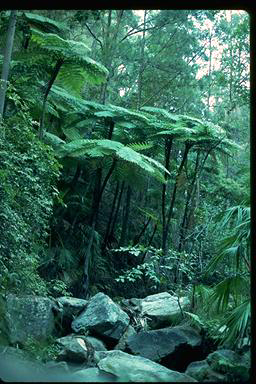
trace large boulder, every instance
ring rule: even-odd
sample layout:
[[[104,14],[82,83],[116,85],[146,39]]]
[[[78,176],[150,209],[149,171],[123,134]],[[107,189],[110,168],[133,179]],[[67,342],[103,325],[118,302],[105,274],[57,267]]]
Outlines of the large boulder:
[[[100,369],[96,367],[92,367],[86,369],[78,370],[72,374],[73,375],[69,378],[70,382],[112,382],[117,382],[116,378],[113,374],[109,373],[99,370]]]
[[[29,338],[33,338],[38,340],[42,340],[52,335],[54,328],[54,316],[52,311],[53,303],[49,298],[33,296],[28,295],[20,297],[12,294],[8,294],[6,300],[6,309],[5,318],[8,331],[9,340],[11,344],[24,343]]]
[[[55,318],[56,323],[56,327],[60,335],[65,335],[70,332],[71,326],[72,321],[85,309],[88,303],[88,300],[81,299],[72,297],[63,297],[55,298],[54,305],[54,309],[53,307]]]
[[[128,326],[130,320],[128,315],[116,304],[106,295],[102,293],[99,293],[90,299],[88,304],[86,308],[72,323],[72,329],[77,333],[88,330],[93,334],[99,335],[111,340],[117,342],[124,332]]]
[[[162,292],[157,294],[151,295],[141,300],[139,306],[141,311],[141,315],[148,317],[150,321],[149,325],[151,329],[156,329],[165,327],[178,322],[182,317],[181,309],[184,311],[189,304],[189,299],[185,297],[178,298],[177,296],[173,296],[166,292]]]
[[[206,360],[200,360],[202,361],[198,361],[190,363],[185,372],[187,375],[192,377],[201,382],[225,382],[226,380],[225,375],[219,373],[212,370]]]
[[[56,340],[57,344],[62,348],[57,357],[57,360],[62,360],[77,363],[90,363],[93,359],[94,353],[94,349],[92,345],[87,341],[85,337],[80,337],[76,335],[69,335]]]
[[[174,327],[170,327],[156,330],[142,331],[137,334],[129,336],[127,342],[127,352],[144,357],[153,361],[158,362],[167,367],[175,370],[184,371],[189,363],[199,357],[200,357],[200,346],[202,341],[201,337],[196,330],[188,326],[178,326]]]
[[[142,357],[138,356],[133,356],[128,354],[121,351],[109,351],[106,357],[102,359],[98,362],[98,366],[101,371],[115,375],[119,381],[124,382],[196,382],[196,380],[188,376],[188,375],[170,370],[152,361]]]
[[[87,336],[85,337],[84,337],[93,347],[95,351],[106,351],[107,349],[104,343],[99,339],[91,336]]]
[[[116,350],[120,350],[125,351],[125,350],[127,347],[127,341],[130,336],[135,335],[137,334],[134,328],[130,325],[129,325],[125,331],[124,333],[119,340],[118,344],[116,345],[114,349]]]
[[[4,350],[0,350],[0,378],[5,382],[61,382],[114,382],[116,378],[114,375],[101,371],[97,368],[88,368],[86,369],[81,366],[74,370],[73,366],[71,366],[64,362],[58,362],[54,361],[43,363],[29,359],[19,350],[12,348],[5,348]]]
[[[250,373],[250,355],[240,355],[233,351],[228,349],[220,349],[208,355],[206,359],[210,367],[217,372],[221,373],[226,375],[227,381],[236,379],[234,380],[248,381]]]
[[[78,314],[84,310],[88,303],[88,300],[81,299],[72,297],[68,297],[62,296],[64,297],[59,297],[55,299],[55,306],[56,310],[58,309],[61,314],[62,314],[63,318],[74,319]]]

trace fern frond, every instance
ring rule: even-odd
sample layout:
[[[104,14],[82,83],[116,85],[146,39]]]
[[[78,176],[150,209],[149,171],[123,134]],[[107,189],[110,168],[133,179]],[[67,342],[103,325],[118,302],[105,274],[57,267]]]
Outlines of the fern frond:
[[[111,156],[124,161],[135,165],[148,172],[159,180],[165,182],[163,174],[165,172],[169,173],[167,169],[161,164],[157,161],[147,156],[138,153],[131,148],[123,145],[122,143],[111,140],[91,140],[82,139],[78,140],[74,140],[68,143],[63,144],[58,148],[57,153],[59,157],[63,157],[67,156],[74,157],[98,157]]]
[[[37,29],[41,30],[42,32],[46,32],[59,33],[64,32],[67,28],[65,24],[61,22],[48,18],[44,16],[28,12],[24,13],[25,18],[30,26]]]
[[[108,70],[104,66],[87,56],[89,49],[84,43],[70,40],[66,40],[55,34],[49,33],[43,33],[36,30],[32,29],[31,41],[35,48],[56,60],[57,59],[63,59],[65,64],[74,64],[79,66],[84,69],[83,76],[86,80],[92,83],[96,84],[100,83],[105,80],[108,74]]]
[[[132,143],[127,145],[127,147],[128,147],[136,151],[141,151],[145,150],[150,149],[153,147],[153,143],[143,142],[139,143]]]
[[[168,120],[176,122],[177,121],[180,119],[179,116],[180,115],[173,114],[169,112],[164,109],[160,108],[150,107],[145,106],[140,109],[146,112],[151,113],[162,116],[163,117],[168,119]]]

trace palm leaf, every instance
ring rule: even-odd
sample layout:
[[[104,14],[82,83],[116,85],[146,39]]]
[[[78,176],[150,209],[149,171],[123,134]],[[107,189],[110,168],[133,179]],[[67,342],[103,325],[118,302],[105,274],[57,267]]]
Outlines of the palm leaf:
[[[220,327],[224,325],[226,326],[224,335],[222,336],[223,342],[227,343],[234,344],[240,339],[246,336],[247,330],[250,326],[251,310],[251,304],[249,299],[248,299],[233,309],[229,315],[225,320],[225,324],[221,324]]]
[[[247,284],[247,280],[242,276],[237,275],[237,276],[228,277],[222,281],[213,288],[213,292],[209,299],[209,307],[216,307],[216,312],[218,313],[227,310],[231,298],[238,299],[244,291],[245,284]]]

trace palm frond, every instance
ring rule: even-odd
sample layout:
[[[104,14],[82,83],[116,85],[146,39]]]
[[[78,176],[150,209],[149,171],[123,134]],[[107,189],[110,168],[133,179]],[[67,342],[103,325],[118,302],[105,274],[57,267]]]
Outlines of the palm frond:
[[[239,300],[244,292],[245,284],[247,284],[246,279],[242,276],[238,275],[234,276],[228,277],[222,281],[213,288],[213,292],[209,299],[209,307],[215,307],[217,313],[226,311],[231,299]]]
[[[249,299],[243,302],[239,305],[233,309],[227,318],[225,318],[225,323],[221,324],[220,329],[224,324],[226,327],[224,333],[222,336],[223,342],[233,345],[241,339],[246,336],[247,332],[250,327],[251,311],[251,303]]]

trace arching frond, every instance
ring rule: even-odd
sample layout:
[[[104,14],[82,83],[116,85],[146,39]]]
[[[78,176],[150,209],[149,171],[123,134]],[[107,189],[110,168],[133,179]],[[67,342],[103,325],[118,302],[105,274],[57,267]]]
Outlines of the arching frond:
[[[140,109],[146,112],[155,114],[162,117],[166,118],[171,121],[177,121],[181,118],[178,117],[180,116],[169,112],[164,109],[160,108],[150,107],[145,106]]]
[[[65,24],[61,22],[51,19],[47,17],[29,12],[26,12],[23,14],[26,20],[31,27],[34,28],[38,29],[44,32],[59,33],[60,33],[66,30],[67,28]]]
[[[141,143],[132,143],[127,145],[127,147],[131,148],[136,151],[141,151],[149,149],[151,149],[153,145],[153,143],[143,142]]]
[[[123,145],[122,143],[111,140],[89,140],[84,139],[80,140],[74,140],[68,143],[63,144],[58,148],[57,153],[60,157],[70,156],[71,157],[98,157],[111,156],[128,163],[131,163],[141,168],[159,180],[165,182],[163,174],[165,172],[169,173],[164,166],[155,160],[147,156],[138,153],[131,148]]]
[[[32,46],[31,48],[37,48],[38,51],[44,53],[49,56],[56,59],[62,59],[66,65],[71,64],[79,65],[84,71],[83,73],[81,70],[81,75],[88,81],[92,83],[100,83],[105,80],[105,79],[108,74],[108,70],[104,66],[87,56],[89,49],[84,43],[70,40],[66,40],[55,34],[49,33],[43,33],[36,30],[32,28],[32,34],[31,38]],[[71,68],[63,66],[65,67],[61,68],[59,76],[61,77],[61,72],[69,70]],[[72,70],[69,75],[72,76]]]

